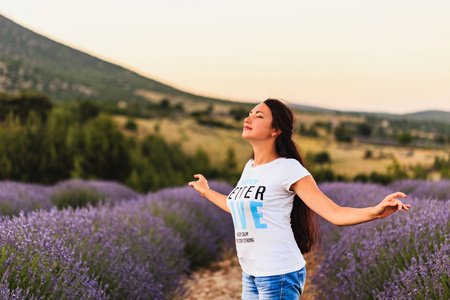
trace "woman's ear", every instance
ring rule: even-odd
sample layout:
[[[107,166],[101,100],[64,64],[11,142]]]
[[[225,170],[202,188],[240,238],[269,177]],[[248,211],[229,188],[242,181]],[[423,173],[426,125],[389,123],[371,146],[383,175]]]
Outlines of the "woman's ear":
[[[274,129],[274,133],[273,131],[271,135],[273,137],[275,137],[281,134],[283,132],[279,129],[275,130]]]

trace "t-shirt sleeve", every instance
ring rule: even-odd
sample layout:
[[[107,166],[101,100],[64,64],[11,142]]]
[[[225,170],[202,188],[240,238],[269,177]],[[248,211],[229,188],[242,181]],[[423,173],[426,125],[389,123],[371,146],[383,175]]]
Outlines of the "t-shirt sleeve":
[[[296,182],[300,179],[308,175],[311,175],[310,172],[295,159],[288,159],[285,165],[282,170],[281,179],[281,187],[288,192],[292,184]]]

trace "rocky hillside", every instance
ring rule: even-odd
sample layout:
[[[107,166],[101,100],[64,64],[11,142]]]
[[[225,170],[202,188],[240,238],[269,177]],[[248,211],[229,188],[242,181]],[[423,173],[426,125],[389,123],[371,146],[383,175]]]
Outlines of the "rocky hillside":
[[[122,67],[105,61],[52,40],[21,26],[1,15],[0,16],[0,92],[11,93],[25,89],[31,89],[46,93],[55,100],[71,100],[75,98],[83,98],[87,97],[91,99],[118,101],[143,100],[142,94],[148,92],[170,96],[180,96],[207,102],[219,100],[187,93],[138,74]]]

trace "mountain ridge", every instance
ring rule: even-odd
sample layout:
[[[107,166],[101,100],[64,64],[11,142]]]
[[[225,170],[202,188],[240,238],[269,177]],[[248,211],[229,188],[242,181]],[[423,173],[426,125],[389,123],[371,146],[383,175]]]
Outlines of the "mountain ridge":
[[[79,97],[87,97],[95,99],[107,98],[116,101],[144,100],[134,92],[140,89],[153,91],[173,96],[182,96],[195,98],[201,101],[217,101],[232,102],[228,100],[202,96],[180,90],[171,86],[141,75],[136,72],[116,64],[105,61],[93,55],[81,51],[59,42],[50,39],[20,25],[0,14],[0,75],[0,91],[12,93],[22,89],[34,89],[46,93],[59,100],[69,100]]]
[[[135,100],[141,102],[147,102],[149,97],[143,97],[141,91],[146,91],[171,97],[182,97],[207,103],[216,102],[238,105],[253,104],[257,103],[240,102],[198,95],[181,90],[165,84],[115,63],[109,62],[33,31],[9,19],[0,13],[0,92],[11,93],[26,89],[31,89],[46,93],[54,99],[64,101],[80,98],[117,102],[122,101],[129,102]],[[361,112],[337,110],[299,104],[290,104],[295,108],[313,112],[338,113],[364,115],[374,115],[386,117],[403,118],[418,120],[429,120],[450,121],[450,112],[437,110],[430,110],[404,114],[394,114],[379,112]]]

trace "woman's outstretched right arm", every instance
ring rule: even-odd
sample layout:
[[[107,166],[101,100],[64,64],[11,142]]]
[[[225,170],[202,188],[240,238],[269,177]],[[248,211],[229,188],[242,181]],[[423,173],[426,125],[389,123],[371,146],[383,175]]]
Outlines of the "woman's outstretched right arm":
[[[196,181],[192,181],[188,183],[192,187],[203,196],[222,209],[227,212],[230,213],[230,212],[227,206],[226,199],[227,201],[227,196],[219,193],[209,188],[207,181],[204,176],[200,174],[198,174],[194,175],[194,177],[199,179]]]

